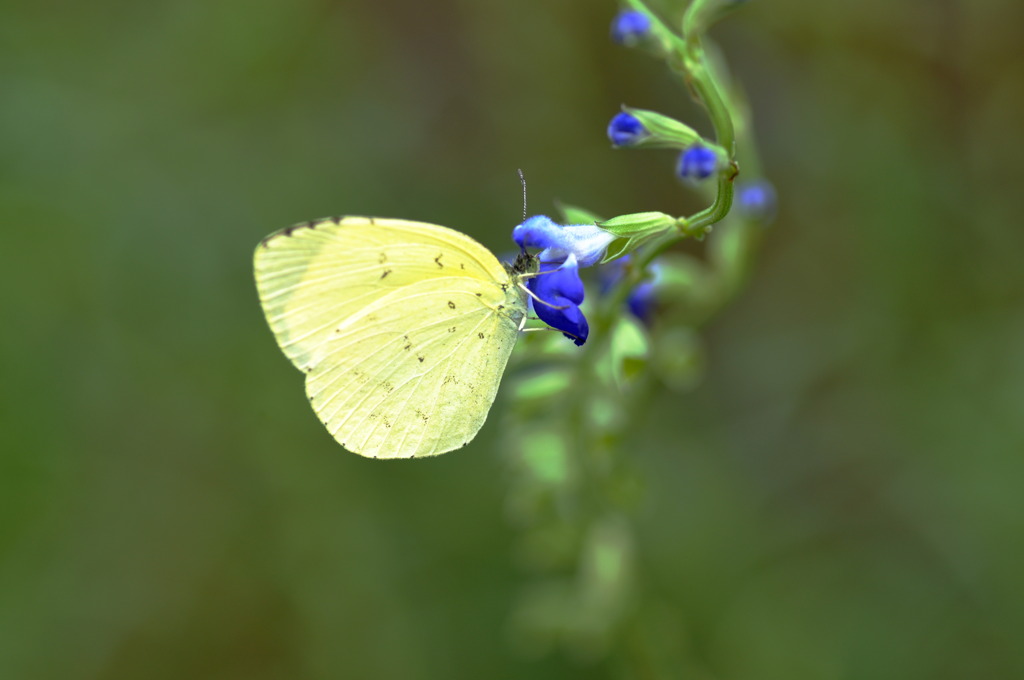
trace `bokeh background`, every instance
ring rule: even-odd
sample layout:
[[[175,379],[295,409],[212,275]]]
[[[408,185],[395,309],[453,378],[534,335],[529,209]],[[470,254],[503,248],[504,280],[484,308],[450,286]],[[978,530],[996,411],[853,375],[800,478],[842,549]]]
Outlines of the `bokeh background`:
[[[644,210],[692,213],[701,203],[671,178],[672,153],[612,151],[603,130],[621,103],[663,111],[708,130],[706,122],[661,64],[606,39],[615,4],[590,0],[186,0],[77,2],[9,0],[0,7],[0,231],[0,677],[13,679],[242,678],[619,678],[616,659],[524,654],[508,641],[508,616],[523,582],[504,508],[508,475],[494,442],[510,435],[495,417],[469,448],[425,463],[382,464],[343,452],[325,433],[303,399],[301,375],[280,355],[259,311],[251,273],[251,250],[270,231],[310,218],[347,213],[422,219],[461,228],[500,252],[521,212],[517,167],[529,178],[531,211],[552,213],[559,199],[608,215]],[[765,169],[780,191],[780,208],[747,291],[704,329],[709,362],[702,385],[688,394],[660,393],[628,452],[647,489],[634,519],[644,584],[679,614],[664,640],[681,659],[679,678],[1024,678],[1024,277],[1019,165],[1024,114],[1023,4],[998,0],[832,3],[757,0],[713,31],[751,98]]]

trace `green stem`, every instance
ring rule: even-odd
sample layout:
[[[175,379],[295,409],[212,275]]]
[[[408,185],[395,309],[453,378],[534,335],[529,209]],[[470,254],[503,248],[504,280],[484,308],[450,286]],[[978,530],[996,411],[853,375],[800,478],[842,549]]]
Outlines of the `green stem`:
[[[733,181],[739,172],[734,163],[729,172],[723,172],[719,177],[716,197],[711,206],[697,213],[688,219],[680,220],[679,227],[683,234],[689,236],[701,237],[710,232],[712,226],[726,217],[732,205],[734,190]]]
[[[704,62],[704,51],[699,39],[694,38],[687,42],[687,54],[684,60],[688,83],[698,96],[698,100],[707,110],[715,131],[717,143],[733,158],[735,152],[735,133],[730,110],[711,74]]]

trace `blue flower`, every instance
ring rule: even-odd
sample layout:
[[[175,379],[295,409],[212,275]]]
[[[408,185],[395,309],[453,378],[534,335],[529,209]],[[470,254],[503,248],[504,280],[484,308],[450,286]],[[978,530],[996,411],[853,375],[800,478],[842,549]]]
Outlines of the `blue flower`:
[[[537,299],[533,299],[533,308],[539,318],[550,326],[561,331],[578,345],[583,345],[589,335],[589,326],[579,306],[584,300],[584,287],[578,271],[580,267],[592,266],[600,261],[609,245],[617,237],[594,224],[559,225],[546,216],[538,215],[527,219],[513,229],[513,240],[524,250],[528,248],[541,249],[537,256],[540,262],[538,274],[527,279],[526,285]]]
[[[651,19],[645,14],[635,10],[623,10],[614,19],[611,26],[611,39],[618,44],[633,46],[648,36],[651,26]]]
[[[522,248],[537,248],[542,250],[538,255],[542,262],[564,262],[571,254],[580,267],[592,266],[601,260],[608,246],[617,237],[594,224],[570,225],[559,225],[544,215],[537,215],[529,218],[513,229],[513,240]]]
[[[584,301],[584,289],[575,256],[571,254],[561,263],[542,260],[537,275],[527,280],[527,287],[539,300],[533,300],[533,308],[539,318],[550,326],[561,331],[578,346],[584,345],[589,333],[589,325],[578,305]]]
[[[714,151],[704,146],[697,145],[684,150],[679,157],[675,173],[682,179],[693,182],[699,182],[706,179],[719,170],[719,158]]]
[[[735,205],[739,214],[748,219],[766,222],[770,222],[774,216],[776,209],[776,193],[771,183],[766,180],[761,179],[745,182],[737,183]]]
[[[628,113],[622,112],[612,118],[607,130],[608,136],[614,146],[619,147],[632,146],[651,134],[636,117]]]

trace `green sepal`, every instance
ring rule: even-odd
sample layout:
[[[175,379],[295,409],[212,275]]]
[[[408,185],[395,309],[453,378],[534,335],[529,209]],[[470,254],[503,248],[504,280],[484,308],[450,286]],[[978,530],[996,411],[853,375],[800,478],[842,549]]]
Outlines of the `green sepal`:
[[[645,136],[638,138],[636,142],[619,148],[662,148],[683,149],[696,144],[713,147],[713,143],[702,140],[700,134],[685,124],[667,116],[654,111],[639,109],[623,105],[622,111],[635,117],[643,126],[647,132]]]
[[[623,256],[635,250],[647,241],[668,231],[677,229],[677,218],[660,212],[644,212],[618,216],[602,222],[597,225],[619,238],[610,244],[601,263],[605,263]]]
[[[597,215],[583,208],[568,204],[558,203],[557,206],[563,218],[563,223],[567,225],[588,224],[597,224],[601,222],[601,218]]]

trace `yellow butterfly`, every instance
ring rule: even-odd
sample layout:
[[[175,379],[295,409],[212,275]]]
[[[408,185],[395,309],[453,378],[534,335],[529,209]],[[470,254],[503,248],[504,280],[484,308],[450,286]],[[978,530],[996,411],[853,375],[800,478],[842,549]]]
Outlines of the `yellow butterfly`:
[[[446,227],[412,221],[366,217],[324,219],[294,226],[271,234],[257,246],[254,258],[256,284],[265,316],[283,352],[306,376],[306,391],[313,409],[335,439],[350,451],[373,458],[406,458],[436,455],[462,447],[478,433],[495,398],[500,380],[527,314],[526,294],[520,283],[523,275],[537,271],[534,258],[523,253],[513,265],[502,265],[491,252],[470,237]]]

